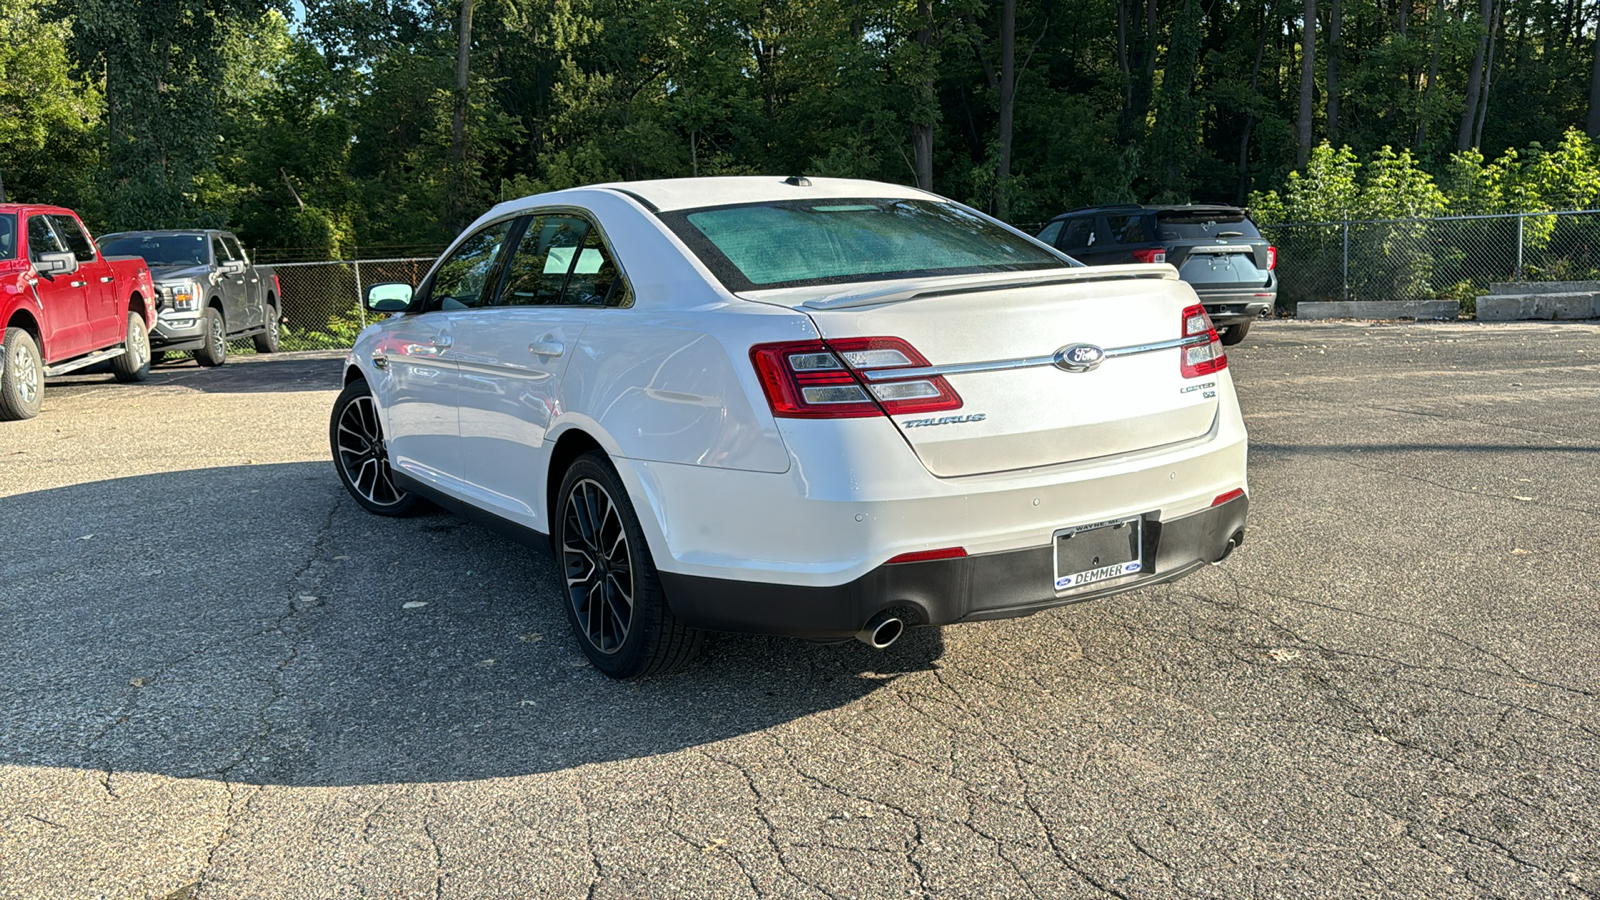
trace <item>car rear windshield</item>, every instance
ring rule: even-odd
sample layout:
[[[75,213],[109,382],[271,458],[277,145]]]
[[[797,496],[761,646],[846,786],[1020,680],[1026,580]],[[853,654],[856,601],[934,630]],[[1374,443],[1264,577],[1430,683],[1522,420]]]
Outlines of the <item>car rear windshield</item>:
[[[179,234],[175,235],[128,236],[114,237],[101,241],[101,252],[107,256],[132,256],[143,257],[149,266],[158,267],[206,265],[208,261],[206,238],[205,234]]]
[[[0,260],[8,260],[15,259],[18,245],[17,234],[17,218],[14,213],[0,214]]]
[[[1260,239],[1260,233],[1242,210],[1185,210],[1181,211],[1161,211],[1157,213],[1159,231],[1163,240],[1200,240],[1236,237],[1251,239]]]
[[[1059,268],[1074,265],[1069,259],[952,204],[906,199],[830,199],[811,201],[779,201],[662,213],[662,219],[731,291],[797,287],[922,276]]]

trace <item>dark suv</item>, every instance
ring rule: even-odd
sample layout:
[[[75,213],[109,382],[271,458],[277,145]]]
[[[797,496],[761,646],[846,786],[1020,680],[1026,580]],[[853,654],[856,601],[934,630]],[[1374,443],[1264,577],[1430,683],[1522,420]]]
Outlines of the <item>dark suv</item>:
[[[1130,204],[1079,209],[1054,218],[1037,237],[1088,265],[1165,262],[1177,267],[1180,278],[1192,285],[1226,345],[1237,344],[1245,337],[1253,320],[1274,306],[1277,291],[1276,250],[1262,236],[1243,208],[1220,205],[1149,206]]]

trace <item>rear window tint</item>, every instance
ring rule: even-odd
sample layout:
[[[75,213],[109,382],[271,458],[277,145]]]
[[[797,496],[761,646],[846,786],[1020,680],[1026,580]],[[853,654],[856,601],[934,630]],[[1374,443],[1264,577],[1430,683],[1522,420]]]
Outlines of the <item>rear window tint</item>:
[[[781,201],[664,213],[662,219],[731,291],[796,287],[922,276],[1061,268],[1075,263],[954,204],[908,199],[829,199],[810,201]]]
[[[1150,242],[1151,238],[1146,224],[1148,217],[1144,214],[1132,215],[1111,215],[1107,217],[1108,226],[1114,240],[1120,244],[1133,244]]]
[[[1161,212],[1157,214],[1161,239],[1176,239],[1180,240],[1237,237],[1249,239],[1260,238],[1260,233],[1243,211],[1205,210]]]

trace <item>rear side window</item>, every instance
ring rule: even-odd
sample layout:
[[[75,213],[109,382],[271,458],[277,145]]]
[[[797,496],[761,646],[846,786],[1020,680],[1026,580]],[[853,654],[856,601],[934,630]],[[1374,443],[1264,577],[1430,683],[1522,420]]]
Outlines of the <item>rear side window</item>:
[[[211,241],[213,255],[215,260],[215,264],[219,266],[230,259],[231,256],[226,247],[219,236],[213,236]]]
[[[1073,264],[1034,242],[952,204],[912,199],[830,198],[804,201],[777,201],[666,213],[660,217],[728,288],[735,291],[848,283],[910,277],[1060,268]]]
[[[93,245],[76,220],[72,216],[56,215],[51,217],[56,228],[57,233],[80,262],[92,262],[95,258],[95,253]]]
[[[1106,218],[1113,240],[1120,244],[1132,244],[1145,243],[1153,240],[1146,225],[1148,216],[1142,213],[1129,215],[1111,215]]]
[[[619,277],[617,268],[597,229],[585,219],[576,216],[548,215],[531,219],[509,263],[497,304],[508,306],[631,306],[626,288]]]
[[[1157,212],[1160,239],[1187,240],[1202,240],[1222,238],[1260,239],[1260,233],[1242,210],[1181,210]]]
[[[1064,249],[1084,248],[1092,244],[1094,235],[1094,222],[1093,217],[1081,217],[1067,220],[1062,238],[1059,245]]]
[[[234,236],[230,235],[223,235],[223,241],[230,254],[235,260],[246,261],[247,259],[242,247]]]
[[[43,253],[62,252],[66,249],[57,237],[49,221],[49,217],[42,215],[35,215],[28,218],[28,237],[30,258],[37,263]]]
[[[17,218],[15,214],[0,214],[0,260],[10,260],[15,258],[18,244],[17,237]]]

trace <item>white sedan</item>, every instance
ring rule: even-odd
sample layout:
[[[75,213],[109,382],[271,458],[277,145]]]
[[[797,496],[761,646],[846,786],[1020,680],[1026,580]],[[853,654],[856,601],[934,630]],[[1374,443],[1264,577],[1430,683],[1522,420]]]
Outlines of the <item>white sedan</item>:
[[[906,628],[1016,616],[1177,579],[1224,557],[1244,539],[1247,439],[1221,343],[1193,292],[1168,265],[1087,267],[964,205],[913,188],[858,180],[740,177],[606,184],[538,195],[496,205],[453,243],[418,286],[385,283],[368,289],[367,308],[395,314],[363,331],[350,354],[329,429],[338,474],[359,503],[374,514],[407,515],[427,499],[555,555],[576,640],[599,670],[621,679],[665,671],[694,658],[705,630],[771,633],[825,641],[855,637],[885,648]]]

